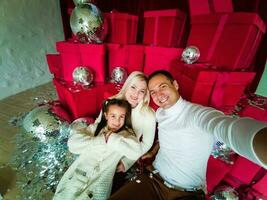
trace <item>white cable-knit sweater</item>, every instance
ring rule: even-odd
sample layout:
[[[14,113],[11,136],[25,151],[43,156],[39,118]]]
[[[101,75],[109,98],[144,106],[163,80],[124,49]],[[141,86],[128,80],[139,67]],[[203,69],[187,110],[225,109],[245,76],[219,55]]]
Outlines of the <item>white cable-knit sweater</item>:
[[[69,150],[75,154],[79,154],[79,156],[69,168],[63,176],[58,185],[53,200],[87,200],[91,199],[100,200],[104,200],[108,198],[110,194],[112,185],[112,180],[118,163],[122,157],[126,157],[132,160],[137,160],[142,153],[141,145],[137,138],[125,130],[118,133],[114,133],[110,135],[108,141],[106,141],[104,136],[105,128],[100,132],[98,136],[93,136],[96,128],[96,124],[92,124],[85,129],[72,129],[68,142]]]
[[[147,152],[151,147],[154,141],[156,125],[155,112],[149,107],[142,108],[142,103],[139,103],[136,107],[132,109],[132,112],[131,117],[133,129],[139,141],[142,138],[141,146],[142,150],[141,156]],[[123,162],[126,171],[137,161],[135,160],[131,160],[125,157],[123,157],[121,161]],[[96,120],[97,124],[100,120],[102,115],[102,111]]]

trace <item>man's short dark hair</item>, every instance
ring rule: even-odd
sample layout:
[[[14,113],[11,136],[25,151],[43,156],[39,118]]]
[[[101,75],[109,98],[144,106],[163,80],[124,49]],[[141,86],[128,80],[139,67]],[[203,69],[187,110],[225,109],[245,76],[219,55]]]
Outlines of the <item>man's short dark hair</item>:
[[[149,75],[148,80],[148,82],[154,77],[158,75],[162,75],[165,76],[169,81],[170,79],[171,84],[174,80],[174,79],[170,72],[169,72],[165,70],[158,70]]]

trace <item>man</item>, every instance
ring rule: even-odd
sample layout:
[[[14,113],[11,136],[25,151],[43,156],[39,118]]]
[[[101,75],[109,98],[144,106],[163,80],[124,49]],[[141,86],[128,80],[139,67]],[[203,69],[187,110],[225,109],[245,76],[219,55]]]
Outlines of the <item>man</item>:
[[[140,175],[133,181],[124,186],[111,197],[110,200],[121,199],[149,199],[169,200],[174,199],[206,199],[204,194],[206,187],[206,173],[207,163],[215,140],[219,140],[224,142],[238,153],[266,168],[267,168],[267,144],[267,123],[261,122],[247,118],[234,119],[214,109],[185,101],[178,93],[179,86],[168,71],[157,71],[150,75],[148,85],[151,96],[154,102],[160,107],[156,113],[156,117],[158,124],[158,136],[159,142],[148,154],[142,157],[148,157],[157,153],[153,166],[149,166],[145,173]]]

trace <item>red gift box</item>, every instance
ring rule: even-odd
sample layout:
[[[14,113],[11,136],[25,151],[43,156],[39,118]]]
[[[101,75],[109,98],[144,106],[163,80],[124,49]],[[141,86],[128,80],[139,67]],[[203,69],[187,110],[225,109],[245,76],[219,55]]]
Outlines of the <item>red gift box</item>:
[[[219,159],[214,158],[211,155],[208,161],[206,178],[207,182],[207,189],[208,193],[211,193],[216,186],[220,183],[225,176],[231,169],[233,165],[230,165],[226,163]]]
[[[82,62],[83,66],[89,67],[89,68],[93,70],[94,74],[94,82],[97,83],[102,83],[106,81],[106,63],[105,65],[106,59],[106,46],[102,44],[79,44],[79,48]]]
[[[62,62],[62,67],[63,77],[62,77],[65,81],[72,82],[73,78],[72,74],[76,67],[81,66],[86,67],[90,69],[94,72],[94,82],[97,83],[101,83],[105,82],[106,73],[105,68],[105,46],[101,44],[96,45],[92,44],[82,44],[62,41],[56,43],[57,50],[60,54],[60,55]]]
[[[186,17],[185,13],[177,9],[171,9],[169,10],[144,11],[144,30],[143,43],[149,45],[163,46],[170,47],[180,47],[182,42],[182,38],[184,33],[184,29],[186,18]]]
[[[62,62],[60,56],[61,55],[55,54],[46,54],[46,58],[49,69],[52,74],[54,74],[54,77],[60,79],[62,78]]]
[[[132,44],[136,43],[137,30],[138,20],[138,16],[132,15],[130,15],[126,13],[113,12],[111,13],[104,13],[105,18],[107,19],[108,25],[108,33],[106,41],[111,43],[128,44]]]
[[[224,177],[223,181],[227,183],[232,186],[232,187],[237,188],[242,184],[249,184],[258,171],[259,171],[261,167],[258,165],[241,156],[239,156],[235,162],[230,172]]]
[[[78,66],[82,66],[82,62],[80,53],[79,49],[79,45],[76,43],[61,41],[60,42],[56,42],[56,48],[59,53],[60,53],[60,57],[62,62],[62,78],[63,80],[72,82],[73,80],[72,73],[74,69]]]
[[[182,62],[178,62],[173,66],[172,66],[170,71],[179,84],[179,91],[183,98],[192,102],[201,104],[206,106],[209,105],[210,97],[216,80],[218,75],[218,71],[213,71],[209,69],[210,64],[193,64],[189,65]]]
[[[126,45],[114,44],[108,43],[107,46],[108,58],[109,78],[114,68],[119,66],[125,68],[128,74],[129,74],[134,71],[143,71],[144,55],[144,49],[145,49],[143,45]]]
[[[180,60],[182,51],[184,49],[178,48],[174,48],[156,47],[152,47],[146,46],[145,49],[145,54],[144,69],[144,73],[148,75],[157,70],[165,70],[170,71],[170,69],[172,65],[172,63],[176,61],[176,60]]]
[[[197,15],[207,14],[214,13],[222,13],[233,12],[233,7],[232,0],[189,0],[189,4],[190,14],[191,17]]]
[[[231,112],[239,100],[245,89],[248,85],[253,79],[255,75],[255,72],[220,72],[218,75],[212,94],[211,99],[210,106],[214,107],[225,112]]]
[[[244,69],[249,68],[254,57],[259,44],[266,27],[264,23],[258,15],[254,13],[231,13],[229,14],[219,14],[199,15],[192,18],[191,29],[187,45],[193,45],[198,47],[200,51],[200,55],[199,62],[209,62],[221,69],[231,70],[240,69]]]
[[[232,70],[241,69],[246,69],[251,67],[252,61],[255,56],[257,50],[263,35],[266,29],[265,23],[262,20],[257,14],[253,13],[233,13],[229,14],[228,18],[220,38],[214,50],[214,54],[211,58],[211,62],[216,66],[220,66],[224,69]]]
[[[105,98],[107,98],[106,94],[112,95],[117,93],[118,92],[115,88],[114,84],[103,84],[90,87],[92,88],[85,89],[81,87],[74,87],[73,85],[54,79],[53,82],[56,88],[58,95],[59,99],[62,104],[72,115],[74,119],[87,116],[93,117],[97,117],[98,114],[101,109],[102,103]]]
[[[239,114],[243,117],[250,117],[256,119],[260,121],[266,121],[267,123],[267,110],[258,107],[253,105],[247,105]]]

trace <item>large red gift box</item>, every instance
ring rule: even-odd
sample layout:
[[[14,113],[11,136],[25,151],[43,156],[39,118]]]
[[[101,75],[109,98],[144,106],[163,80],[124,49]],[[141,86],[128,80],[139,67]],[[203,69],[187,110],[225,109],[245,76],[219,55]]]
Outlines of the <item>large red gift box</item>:
[[[207,14],[214,13],[224,13],[233,12],[233,7],[232,0],[189,0],[189,4],[190,14],[191,17],[197,15]]]
[[[55,78],[61,79],[62,75],[62,62],[60,56],[61,55],[55,54],[46,54],[46,59],[49,69],[50,73],[54,75]]]
[[[94,74],[94,82],[97,83],[101,83],[105,82],[106,72],[105,62],[105,58],[106,50],[105,45],[101,44],[82,44],[64,41],[56,42],[56,46],[57,50],[60,54],[60,55],[62,62],[62,78],[66,81],[72,82],[73,78],[72,74],[76,67],[81,66],[86,67],[92,70]]]
[[[154,47],[146,46],[145,49],[145,54],[144,69],[144,73],[148,75],[157,70],[165,70],[170,71],[170,69],[172,65],[172,63],[178,61],[176,60],[180,60],[182,52],[183,49],[179,48],[174,48],[158,47]]]
[[[103,84],[92,86],[93,87],[86,89],[81,88],[83,87],[74,87],[73,85],[54,79],[53,82],[56,88],[58,95],[59,99],[62,104],[71,114],[74,119],[82,117],[86,117],[88,116],[93,117],[97,117],[98,114],[101,109],[102,103],[105,98],[107,98],[107,94],[110,96],[117,93],[118,92],[114,85],[115,84]]]
[[[167,10],[145,11],[144,14],[144,28],[143,43],[147,45],[163,46],[170,47],[180,47],[181,45],[184,32],[184,28],[186,19],[186,14],[183,12],[177,9],[169,9],[171,10]]]
[[[112,12],[110,13],[104,13],[104,15],[108,22],[108,33],[106,41],[110,43],[129,44],[135,44],[136,42],[137,33],[138,21],[138,16],[128,14],[126,13]]]
[[[244,92],[246,88],[251,82],[255,76],[255,72],[220,72],[218,75],[212,94],[210,104],[210,106],[214,107],[225,112],[232,112],[235,106]]]
[[[257,50],[263,34],[265,31],[266,27],[263,21],[256,13],[231,13],[227,14],[219,14],[199,15],[192,18],[191,25],[191,29],[187,44],[188,46],[193,45],[198,47],[200,51],[200,55],[199,62],[209,62],[223,70],[228,70],[245,69],[249,68]]]
[[[108,43],[107,46],[108,63],[109,77],[115,67],[121,67],[125,68],[128,74],[129,74],[134,71],[143,71],[144,55],[144,49],[145,49],[143,45],[126,45],[114,44]]]
[[[199,104],[208,106],[209,104],[211,94],[216,80],[218,75],[218,71],[213,71],[209,69],[210,64],[201,63],[203,64],[191,64],[193,65],[182,63],[184,62],[177,62],[171,67],[170,71],[179,84],[179,92],[182,96],[184,98],[194,103],[199,103]]]

